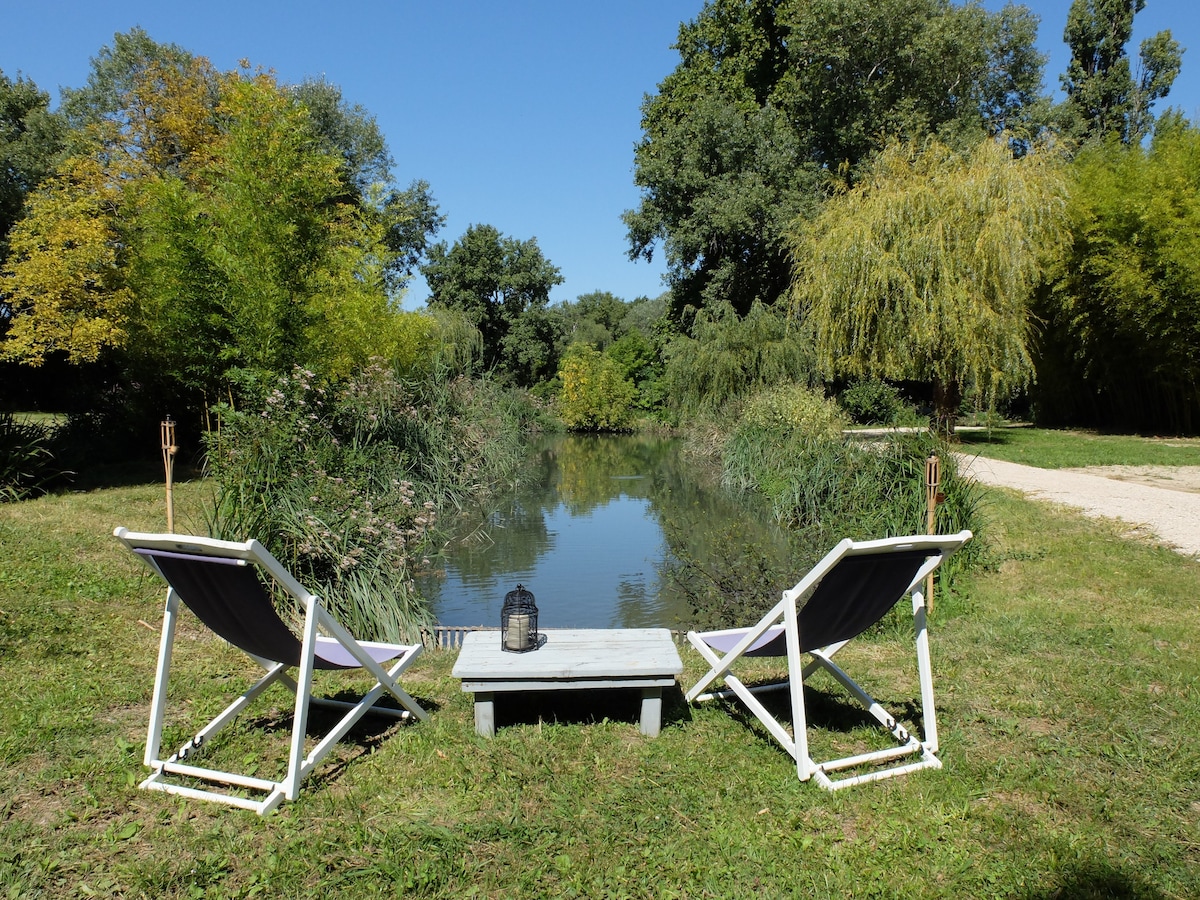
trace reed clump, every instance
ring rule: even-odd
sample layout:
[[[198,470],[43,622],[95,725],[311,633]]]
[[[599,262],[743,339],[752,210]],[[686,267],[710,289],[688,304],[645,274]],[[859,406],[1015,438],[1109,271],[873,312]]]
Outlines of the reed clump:
[[[941,503],[937,506],[935,530],[944,534],[969,529],[977,536],[940,571],[942,609],[952,615],[960,604],[953,587],[956,573],[979,565],[985,557],[985,529],[980,507],[983,492],[977,484],[959,477],[953,450],[929,432],[895,434],[867,443],[846,437],[835,427],[840,418],[835,409],[825,411],[822,404],[834,404],[815,395],[800,402],[797,393],[807,389],[789,388],[794,414],[763,416],[763,408],[778,409],[778,401],[755,398],[696,429],[723,483],[732,490],[761,497],[771,508],[774,519],[788,530],[789,544],[785,570],[780,568],[777,555],[733,540],[727,543],[734,556],[726,566],[709,558],[702,567],[694,560],[682,559],[671,575],[685,588],[697,627],[712,628],[743,624],[765,613],[780,595],[842,538],[865,540],[927,532],[926,460],[933,455],[939,456]],[[714,432],[724,433],[720,443],[713,440]]]
[[[485,493],[511,475],[521,463],[522,434],[532,426],[533,407],[489,382],[460,378],[407,381],[378,361],[343,382],[327,382],[301,367],[274,381],[246,385],[246,403],[217,408],[219,427],[207,436],[207,465],[217,489],[206,514],[211,535],[235,540],[256,537],[308,584],[315,586],[332,612],[355,633],[376,640],[415,640],[421,626],[431,624],[431,612],[414,585],[414,575],[429,562],[427,553],[435,539],[439,513]]]

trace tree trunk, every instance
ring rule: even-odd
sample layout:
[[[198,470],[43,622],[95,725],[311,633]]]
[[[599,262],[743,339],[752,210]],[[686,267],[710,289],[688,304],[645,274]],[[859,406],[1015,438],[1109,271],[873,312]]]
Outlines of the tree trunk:
[[[955,424],[962,398],[960,384],[956,381],[936,381],[934,385],[934,414],[931,426],[935,434],[948,440],[954,440]]]

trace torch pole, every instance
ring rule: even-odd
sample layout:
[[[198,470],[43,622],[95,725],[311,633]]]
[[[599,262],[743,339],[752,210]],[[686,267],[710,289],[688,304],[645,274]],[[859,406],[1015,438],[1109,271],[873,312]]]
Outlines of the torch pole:
[[[940,461],[937,455],[931,455],[926,462],[926,470],[925,474],[927,506],[927,533],[931,535],[936,534],[936,512],[938,504],[945,498],[939,491],[940,483]],[[929,613],[933,612],[934,598],[934,575],[932,571],[927,575],[926,596],[926,603]]]
[[[161,447],[165,473],[167,529],[168,533],[174,533],[173,486],[173,469],[174,459],[178,449],[175,438],[175,424],[169,415],[161,424]]]

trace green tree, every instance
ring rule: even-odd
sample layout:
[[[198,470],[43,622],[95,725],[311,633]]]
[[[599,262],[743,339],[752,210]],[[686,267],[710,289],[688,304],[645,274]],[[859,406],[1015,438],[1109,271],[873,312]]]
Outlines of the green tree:
[[[1175,114],[1161,117],[1149,146],[1124,146],[1113,140],[1084,148],[1072,163],[1072,190],[1069,211],[1072,240],[1053,290],[1039,311],[1048,324],[1038,360],[1039,382],[1035,398],[1040,420],[1053,424],[1083,425],[1159,432],[1194,433],[1200,429],[1200,130]]]
[[[1083,141],[1102,139],[1113,134],[1125,143],[1137,143],[1152,129],[1153,117],[1150,108],[1155,101],[1166,96],[1181,68],[1182,49],[1167,29],[1141,42],[1137,74],[1131,72],[1126,46],[1132,35],[1134,16],[1145,7],[1145,0],[1072,0],[1063,37],[1072,51],[1067,73],[1060,78],[1068,97],[1065,104],[1066,128]]]
[[[0,71],[0,269],[8,255],[8,234],[22,212],[26,196],[52,172],[63,145],[64,129],[60,118],[49,112],[49,94],[38,89],[34,82],[19,75],[14,81]]]
[[[548,382],[555,377],[560,359],[561,349],[566,340],[567,331],[565,319],[557,309],[535,305],[526,309],[512,324],[502,341],[502,370],[519,387],[531,387]]]
[[[636,400],[639,408],[646,410],[653,410],[662,406],[664,399],[661,382],[664,369],[660,347],[642,332],[635,329],[628,331],[607,348],[606,355],[617,363],[624,377],[635,385],[638,392]]]
[[[72,153],[29,201],[29,213],[13,231],[13,255],[2,290],[12,298],[14,318],[2,355],[37,366],[56,351],[81,364],[109,355],[133,381],[160,378],[175,390],[221,396],[236,371],[285,372],[298,363],[328,373],[345,373],[379,354],[412,366],[417,355],[433,355],[437,326],[431,319],[395,309],[386,286],[396,255],[388,244],[392,224],[375,184],[360,197],[343,152],[318,128],[309,107],[267,73],[218,73],[202,58],[182,59],[140,39],[118,41],[118,52],[102,53],[92,92],[72,94],[78,126],[71,140]]]
[[[893,144],[880,155],[869,179],[831,200],[813,223],[799,223],[791,238],[796,268],[794,303],[814,331],[819,362],[828,375],[924,381],[934,384],[938,429],[951,431],[964,385],[971,384],[988,399],[1027,384],[1032,375],[1030,299],[1046,268],[1066,240],[1065,213],[1067,184],[1061,160],[1050,149],[1038,148],[1016,160],[1004,140],[989,137],[967,152],[956,152],[936,141],[919,150],[911,144]]]
[[[785,382],[807,383],[815,373],[810,337],[787,318],[782,308],[756,303],[745,317],[739,317],[730,306],[701,310],[690,327],[691,335],[675,335],[667,344],[663,352],[666,358],[665,385],[670,404],[675,412],[687,415],[700,411],[714,411],[761,388]]]
[[[444,223],[426,181],[415,180],[404,190],[395,185],[392,173],[393,161],[374,117],[363,106],[345,101],[340,88],[322,79],[309,79],[292,89],[295,97],[308,111],[314,129],[327,152],[341,157],[349,199],[376,215],[384,230],[382,240],[390,254],[382,266],[386,288],[393,297],[403,290],[423,257],[430,241]]]
[[[484,366],[504,370],[505,337],[526,311],[546,307],[552,286],[562,283],[560,271],[543,256],[535,237],[524,241],[504,236],[491,225],[472,225],[451,248],[442,241],[429,249],[429,261],[420,268],[431,290],[429,306],[461,310],[482,334]]]
[[[217,116],[223,127],[179,175],[145,179],[136,195],[137,228],[131,239],[136,252],[130,275],[140,303],[138,322],[145,339],[131,342],[132,352],[151,355],[156,365],[182,369],[190,385],[211,392],[219,388],[232,368],[284,372],[296,364],[343,370],[366,361],[376,337],[384,346],[390,321],[383,281],[379,223],[345,192],[340,156],[321,149],[310,113],[268,75],[231,73],[221,77]]]
[[[62,88],[60,112],[74,133],[84,135],[86,127],[106,121],[119,125],[128,124],[134,111],[129,102],[136,95],[140,85],[145,83],[147,70],[152,67],[159,73],[172,69],[184,74],[195,66],[195,56],[176,44],[162,44],[154,41],[144,29],[135,26],[127,33],[115,33],[112,45],[103,47],[92,60],[87,84],[80,88]],[[216,88],[215,82],[212,86],[214,104]]]
[[[633,403],[636,393],[634,385],[624,377],[619,363],[585,344],[574,344],[565,354],[559,371],[562,387],[558,400],[559,413],[568,429],[582,431],[617,431],[627,429],[633,418]]]
[[[675,317],[687,307],[714,307],[727,302],[742,316],[757,302],[772,304],[785,294],[791,277],[785,234],[796,216],[814,216],[830,178],[851,179],[865,159],[891,137],[918,139],[934,132],[959,141],[1006,129],[1020,138],[1034,131],[1045,105],[1039,98],[1042,58],[1034,51],[1035,19],[1023,6],[992,14],[973,3],[958,7],[948,0],[709,0],[694,21],[681,25],[677,45],[681,62],[642,106],[643,138],[635,150],[635,179],[643,194],[638,208],[625,214],[632,258],[651,257],[660,243],[666,255]]]

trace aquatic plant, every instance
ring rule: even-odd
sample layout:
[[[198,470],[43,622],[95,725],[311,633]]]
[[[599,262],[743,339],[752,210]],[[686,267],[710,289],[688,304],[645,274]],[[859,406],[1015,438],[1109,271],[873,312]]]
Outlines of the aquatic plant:
[[[486,492],[517,465],[527,409],[491,386],[467,380],[405,382],[384,364],[375,363],[343,383],[325,383],[301,367],[271,383],[245,385],[254,402],[237,409],[227,406],[218,409],[220,427],[207,437],[208,469],[218,487],[208,511],[208,529],[213,536],[239,539],[254,536],[318,590],[328,607],[351,631],[382,640],[413,640],[421,626],[431,624],[431,613],[412,582],[416,570],[429,564],[427,556],[439,510]]]

